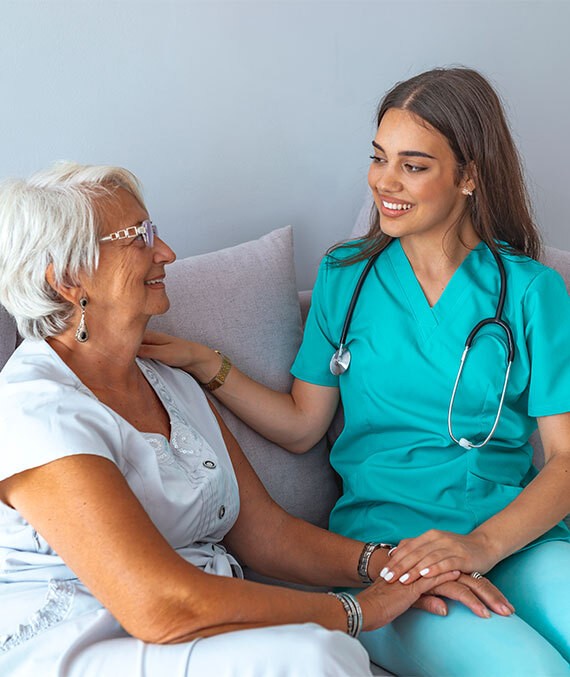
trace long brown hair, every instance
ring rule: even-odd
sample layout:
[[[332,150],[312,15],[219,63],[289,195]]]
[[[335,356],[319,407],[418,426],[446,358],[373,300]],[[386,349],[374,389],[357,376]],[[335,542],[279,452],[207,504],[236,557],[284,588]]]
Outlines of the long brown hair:
[[[497,240],[504,242],[508,251],[537,259],[541,251],[541,238],[533,219],[519,155],[511,135],[499,97],[487,80],[474,69],[460,68],[436,68],[396,84],[385,96],[378,107],[377,127],[388,110],[394,108],[409,111],[438,131],[446,138],[457,160],[457,182],[468,167],[475,167],[476,189],[466,202],[466,214],[469,214],[476,234],[494,250],[498,248]],[[358,252],[342,260],[342,265],[348,265],[369,257],[387,247],[393,238],[381,232],[378,210],[374,204],[372,209],[370,229],[360,245]]]

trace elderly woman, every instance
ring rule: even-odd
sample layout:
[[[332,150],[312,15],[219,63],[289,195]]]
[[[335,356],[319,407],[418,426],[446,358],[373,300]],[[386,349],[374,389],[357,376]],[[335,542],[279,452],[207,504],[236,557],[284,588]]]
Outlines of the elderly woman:
[[[435,613],[446,613],[439,593],[461,600],[481,617],[505,607],[506,600],[490,583],[477,581],[453,572],[409,586],[374,583],[357,595],[308,592],[244,581],[236,556],[260,572],[285,580],[322,586],[354,587],[376,578],[387,561],[388,551],[328,532],[285,514],[269,497],[230,433],[195,381],[186,372],[136,357],[149,317],[168,310],[164,267],[176,258],[150,221],[136,178],[125,169],[63,163],[26,181],[6,182],[0,189],[0,300],[15,317],[24,340],[0,375],[0,668],[2,675],[165,675],[242,674],[316,675],[369,674],[368,657],[354,638],[361,629],[373,629],[387,623],[415,603]]]

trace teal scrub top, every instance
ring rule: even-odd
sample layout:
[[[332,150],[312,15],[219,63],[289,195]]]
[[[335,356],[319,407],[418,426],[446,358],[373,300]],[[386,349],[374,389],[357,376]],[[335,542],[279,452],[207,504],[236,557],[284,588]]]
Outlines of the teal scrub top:
[[[343,481],[343,492],[330,517],[331,530],[359,540],[397,542],[435,528],[466,534],[510,503],[536,475],[528,436],[537,428],[536,417],[570,412],[570,299],[560,274],[529,258],[502,252],[507,278],[507,291],[503,317],[511,326],[517,348],[500,421],[491,442],[480,449],[465,450],[450,439],[447,427],[448,407],[466,338],[478,321],[495,315],[500,289],[499,269],[488,247],[482,242],[464,259],[433,308],[429,304],[398,239],[393,241],[380,255],[366,278],[357,302],[346,343],[353,357],[348,372],[335,378],[329,371],[329,361],[338,344],[350,299],[366,261],[342,267],[333,263],[355,252],[355,244],[338,248],[324,258],[316,281],[302,344],[291,370],[296,378],[318,385],[339,387],[346,426],[331,450],[331,463]],[[496,416],[506,368],[506,338],[499,328],[493,327],[482,330],[469,352],[456,395],[452,419],[454,436],[477,442],[487,437]],[[570,530],[561,522],[537,540],[570,539]]]

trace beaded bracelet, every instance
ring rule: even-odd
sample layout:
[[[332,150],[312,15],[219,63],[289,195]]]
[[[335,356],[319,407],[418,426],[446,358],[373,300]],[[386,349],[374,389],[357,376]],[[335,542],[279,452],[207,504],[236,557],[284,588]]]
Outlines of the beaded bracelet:
[[[352,637],[357,638],[362,630],[363,622],[363,617],[360,605],[356,598],[351,594],[344,592],[337,593],[333,592],[329,592],[328,594],[337,598],[342,604],[347,616],[347,634]]]

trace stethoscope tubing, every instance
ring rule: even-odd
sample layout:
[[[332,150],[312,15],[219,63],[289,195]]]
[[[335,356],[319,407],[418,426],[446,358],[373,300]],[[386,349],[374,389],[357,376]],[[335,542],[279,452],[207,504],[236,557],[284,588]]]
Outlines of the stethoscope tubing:
[[[499,422],[503,406],[510,375],[511,368],[515,355],[515,344],[513,334],[509,324],[502,319],[506,296],[507,286],[506,272],[500,254],[487,244],[497,264],[500,277],[499,297],[494,317],[486,318],[478,322],[473,328],[466,339],[464,349],[450,399],[447,420],[449,437],[457,444],[465,449],[480,448],[486,445],[492,438]],[[468,353],[478,333],[486,326],[495,324],[502,329],[507,339],[507,363],[503,385],[498,408],[491,430],[482,442],[472,442],[463,437],[457,438],[453,432],[452,421],[453,407],[458,386]],[[352,295],[347,311],[341,334],[338,348],[333,355],[330,362],[330,369],[333,375],[340,375],[346,372],[350,364],[351,356],[346,343],[354,311],[363,285],[371,269],[381,253],[381,251],[372,255],[368,260],[360,275]]]
[[[361,289],[369,273],[379,256],[381,252],[378,252],[370,257],[362,271],[354,290],[347,312],[340,337],[339,346],[339,351],[342,352],[345,345],[353,315],[356,305],[360,295]]]

